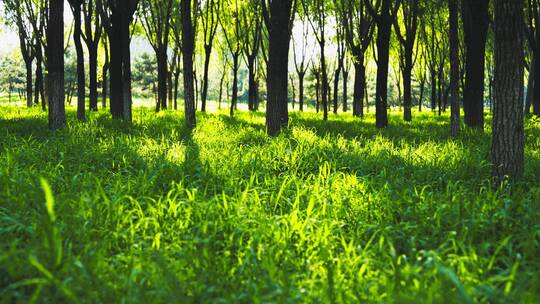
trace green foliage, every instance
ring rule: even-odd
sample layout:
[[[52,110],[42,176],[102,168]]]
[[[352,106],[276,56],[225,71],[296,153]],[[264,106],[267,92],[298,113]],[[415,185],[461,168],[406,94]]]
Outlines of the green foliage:
[[[454,141],[448,137],[448,118],[419,113],[414,124],[403,123],[398,112],[392,115],[389,129],[376,131],[372,115],[361,121],[344,115],[323,123],[315,114],[291,114],[292,127],[278,138],[266,138],[263,114],[240,113],[235,119],[224,115],[199,115],[197,128],[191,133],[183,127],[182,113],[164,112],[155,115],[151,109],[135,109],[133,126],[110,120],[105,112],[93,113],[86,125],[70,120],[68,128],[53,133],[44,128],[46,117],[41,111],[0,108],[0,297],[0,302],[140,302],[144,303],[205,302],[233,303],[379,302],[419,303],[484,302],[505,303],[538,302],[540,295],[540,205],[540,123],[527,121],[526,178],[520,183],[493,190],[488,179],[489,133],[471,132]]]

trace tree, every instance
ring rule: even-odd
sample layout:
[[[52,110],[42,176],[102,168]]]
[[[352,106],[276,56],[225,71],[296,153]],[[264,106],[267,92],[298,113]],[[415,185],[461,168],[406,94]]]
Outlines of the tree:
[[[203,4],[198,6],[201,22],[204,40],[204,67],[202,83],[201,104],[201,111],[205,113],[208,94],[209,72],[209,68],[211,56],[212,53],[214,40],[216,35],[219,23],[219,15],[222,8],[221,4],[222,0],[208,0]]]
[[[143,0],[141,9],[143,17],[142,23],[146,36],[156,55],[158,76],[158,100],[156,110],[165,109],[167,108],[167,90],[168,68],[168,51],[171,23],[171,16],[173,9],[173,0]]]
[[[321,80],[322,81],[321,92],[323,112],[323,119],[328,121],[328,80],[326,58],[325,54],[328,17],[327,12],[329,4],[326,0],[302,0],[302,6],[307,16],[307,20],[309,21],[319,46],[320,52],[320,58]]]
[[[532,54],[531,67],[529,71],[530,79],[528,88],[532,93],[530,98],[532,99],[533,112],[536,116],[540,116],[540,4],[538,0],[527,0],[527,19],[528,29],[527,33],[528,43]]]
[[[230,116],[234,116],[234,111],[236,107],[238,99],[238,80],[239,60],[242,50],[242,43],[243,33],[241,31],[239,7],[238,0],[230,0],[233,2],[228,2],[229,8],[222,13],[219,20],[220,21],[226,43],[232,56],[232,70],[233,74],[232,93],[230,107]]]
[[[46,55],[48,59],[48,81],[47,85],[49,109],[49,128],[56,129],[64,127],[66,122],[65,116],[64,93],[64,24],[63,20],[64,8],[64,0],[49,0],[47,39],[47,44]]]
[[[82,8],[84,19],[84,32],[83,39],[87,47],[88,52],[89,74],[89,107],[90,111],[98,111],[98,81],[97,77],[98,61],[98,55],[99,43],[102,37],[102,26],[100,14],[98,12],[96,6],[96,0],[86,0],[88,1],[83,1]],[[105,80],[102,88],[105,92],[106,97],[106,89],[107,69],[104,69],[103,76]],[[105,62],[108,66],[108,48],[105,48],[105,54],[106,58]]]
[[[371,42],[374,28],[374,21],[370,14],[367,12],[366,5],[363,0],[342,0],[339,7],[342,12],[343,23],[345,30],[345,38],[347,42],[348,48],[353,58],[355,72],[353,100],[353,115],[359,117],[363,117],[364,113],[363,101],[366,90],[366,77],[365,54]]]
[[[85,106],[85,69],[84,52],[82,44],[82,20],[81,15],[83,0],[67,0],[70,6],[74,17],[74,33],[73,37],[76,51],[77,61],[77,118],[81,121],[86,121]]]
[[[32,67],[35,56],[35,52],[33,42],[35,39],[31,24],[29,22],[24,15],[24,6],[21,0],[5,0],[4,4],[8,15],[8,19],[15,24],[19,35],[19,45],[22,57],[23,58],[26,70],[26,91],[27,107],[29,108],[33,106],[33,74]]]
[[[290,46],[290,42],[296,9],[296,0],[261,0],[264,20],[268,33],[268,52],[267,75],[267,94],[266,125],[267,133],[271,136],[275,136],[280,132],[282,128],[288,126],[288,63]]]
[[[305,22],[302,22],[302,36],[300,44],[301,49],[297,52],[297,45],[298,41],[293,36],[293,52],[295,69],[297,73],[298,77],[299,85],[299,110],[304,112],[304,86],[305,76],[308,70],[311,61],[306,61],[308,46],[308,37],[309,33]]]
[[[256,111],[257,91],[257,59],[261,45],[262,33],[262,19],[260,5],[260,0],[249,0],[242,8],[240,12],[241,16],[240,21],[244,38],[243,41],[243,50],[244,58],[248,68],[248,108],[252,111]]]
[[[403,99],[404,115],[404,121],[412,121],[412,72],[415,61],[413,58],[414,48],[416,40],[418,24],[418,20],[420,11],[419,0],[404,0],[400,10],[401,12],[401,19],[405,32],[403,34],[399,23],[398,18],[394,18],[394,25],[398,40],[400,45],[402,56],[400,56],[403,77],[404,101]]]
[[[96,0],[96,4],[102,20],[103,26],[108,35],[110,58],[110,108],[113,119],[122,119],[128,122],[132,121],[131,70],[131,53],[130,48],[131,36],[130,27],[134,14],[137,9],[139,2],[138,0],[106,0],[107,2],[100,0]]]
[[[458,4],[457,0],[448,0],[449,12],[449,21],[450,27],[449,31],[450,53],[450,64],[451,68],[450,77],[451,77],[450,84],[451,108],[451,137],[458,137],[460,130],[460,112],[459,89],[459,37],[458,14]]]
[[[469,127],[483,129],[484,125],[484,90],[485,68],[485,52],[487,33],[489,22],[489,0],[461,0],[465,48],[465,85],[463,93],[464,104],[465,122]]]
[[[494,83],[494,102],[493,125],[491,157],[493,169],[492,174],[498,183],[506,177],[513,179],[521,178],[524,171],[524,140],[523,103],[523,91],[524,73],[523,64],[524,56],[522,35],[518,34],[522,31],[523,21],[523,0],[512,1],[500,0],[495,0],[494,4],[495,60]]]
[[[363,1],[374,19],[377,26],[377,65],[376,104],[376,128],[385,128],[388,124],[388,115],[387,111],[388,103],[388,73],[390,49],[391,28],[398,9],[401,1],[398,1],[385,0],[377,1],[378,6],[374,6],[370,0]]]
[[[183,62],[184,98],[185,120],[186,125],[190,128],[194,128],[196,124],[195,92],[194,91],[194,76],[193,61],[195,46],[195,27],[193,26],[195,17],[192,12],[193,8],[197,6],[197,0],[181,0],[182,32],[182,50]]]

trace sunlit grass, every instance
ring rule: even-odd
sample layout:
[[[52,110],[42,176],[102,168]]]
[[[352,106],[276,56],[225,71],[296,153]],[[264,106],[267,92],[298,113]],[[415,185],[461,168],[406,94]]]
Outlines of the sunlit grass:
[[[489,180],[490,134],[466,130],[458,140],[450,140],[447,116],[440,118],[431,113],[416,113],[414,123],[403,123],[399,113],[392,114],[388,130],[376,131],[372,114],[361,120],[346,115],[332,116],[327,123],[314,113],[291,114],[291,127],[276,139],[265,136],[264,114],[238,113],[234,119],[222,114],[199,114],[197,127],[192,133],[185,129],[181,112],[156,113],[151,109],[135,109],[133,126],[110,120],[106,112],[92,113],[88,123],[82,124],[70,119],[68,128],[54,134],[46,129],[46,115],[38,109],[0,108],[0,297],[2,301],[77,302],[273,302],[277,303],[298,302],[538,302],[540,294],[540,122],[527,121],[526,177],[522,182],[494,190]],[[53,195],[46,200],[49,184]]]

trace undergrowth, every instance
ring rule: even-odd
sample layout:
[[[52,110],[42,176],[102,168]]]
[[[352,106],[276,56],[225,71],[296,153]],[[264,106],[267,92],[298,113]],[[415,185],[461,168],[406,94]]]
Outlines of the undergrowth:
[[[46,116],[40,109],[0,108],[0,302],[162,303],[183,302],[251,303],[360,302],[512,303],[518,302],[540,302],[540,122],[527,121],[526,176],[522,181],[493,189],[489,179],[490,129],[484,133],[466,130],[457,141],[449,138],[448,117],[416,112],[414,123],[403,123],[400,113],[392,113],[389,129],[375,130],[373,115],[361,120],[345,115],[332,117],[325,123],[315,114],[291,114],[291,127],[277,138],[267,138],[264,128],[264,114],[239,113],[233,119],[223,114],[198,114],[198,127],[192,131],[185,129],[181,113],[135,109],[133,125],[111,120],[106,112],[92,113],[87,124],[69,120],[67,128],[54,133],[46,129]]]

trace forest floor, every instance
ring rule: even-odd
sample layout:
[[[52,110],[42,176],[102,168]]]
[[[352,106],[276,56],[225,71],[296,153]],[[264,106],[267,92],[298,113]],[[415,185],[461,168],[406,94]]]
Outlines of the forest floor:
[[[275,139],[265,136],[264,114],[239,113],[233,119],[222,113],[198,115],[198,127],[192,132],[185,130],[182,113],[135,109],[133,126],[111,120],[106,112],[93,113],[87,123],[77,123],[71,110],[68,128],[54,133],[46,129],[46,115],[38,109],[0,108],[0,302],[37,302],[144,303],[209,302],[225,303],[386,302],[410,303],[427,302],[482,302],[505,303],[540,302],[540,122],[527,120],[526,177],[518,183],[494,189],[489,181],[490,132],[465,131],[457,141],[449,138],[448,116],[438,117],[431,113],[415,113],[414,123],[403,123],[399,113],[391,113],[389,128],[376,131],[372,114],[360,121],[348,115],[331,116],[327,123],[314,113],[291,114],[291,128]]]

